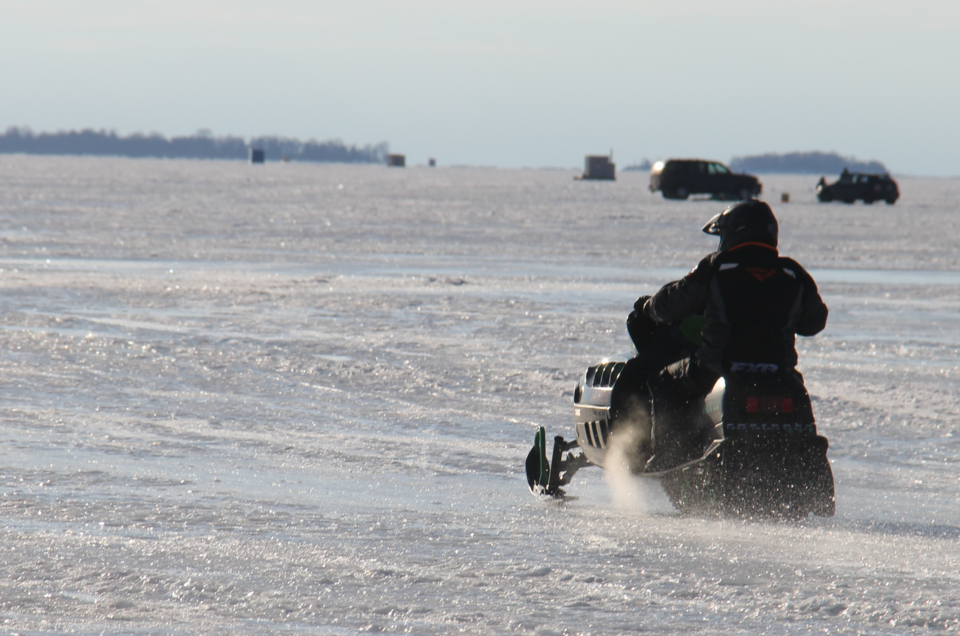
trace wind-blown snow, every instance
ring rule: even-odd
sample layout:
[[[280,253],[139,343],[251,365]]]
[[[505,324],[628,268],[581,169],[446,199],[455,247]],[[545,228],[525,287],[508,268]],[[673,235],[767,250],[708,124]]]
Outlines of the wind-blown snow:
[[[958,181],[903,179],[897,205],[819,205],[808,177],[764,177],[764,194],[781,218],[782,250],[811,269],[832,312],[825,333],[800,342],[801,363],[837,479],[837,517],[788,523],[678,517],[656,492],[646,493],[646,513],[617,506],[598,468],[579,472],[564,503],[541,502],[527,493],[522,464],[539,423],[552,434],[572,435],[572,389],[586,365],[630,348],[623,322],[635,299],[687,270],[716,245],[698,230],[723,204],[705,201],[669,202],[646,191],[646,175],[625,173],[614,183],[574,182],[572,171],[407,168],[0,156],[0,283],[3,292],[0,482],[0,617],[3,633],[265,634],[283,630],[327,634],[386,632],[432,634],[813,633],[868,634],[960,631],[960,225]]]

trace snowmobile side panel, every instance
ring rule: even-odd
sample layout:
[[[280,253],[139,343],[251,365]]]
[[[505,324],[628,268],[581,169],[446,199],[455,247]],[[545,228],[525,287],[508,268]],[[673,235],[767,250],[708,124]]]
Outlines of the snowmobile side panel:
[[[612,431],[609,412],[609,407],[596,406],[577,404],[575,408],[575,425],[577,444],[581,447],[591,463],[602,466],[605,460],[610,435]]]
[[[661,484],[675,508],[682,513],[706,514],[715,512],[723,496],[721,471],[722,465],[720,457],[722,442],[717,442],[710,447],[704,457],[660,473],[650,474],[659,478]]]

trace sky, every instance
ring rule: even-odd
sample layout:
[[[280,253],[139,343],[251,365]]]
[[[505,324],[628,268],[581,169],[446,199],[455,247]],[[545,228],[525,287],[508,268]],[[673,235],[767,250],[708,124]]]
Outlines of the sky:
[[[461,2],[446,0],[259,0],[85,0],[0,0],[0,127],[28,126],[37,132],[88,128],[182,136],[207,128],[217,135],[278,135],[362,145],[386,142],[415,166],[434,156],[440,165],[567,167],[582,165],[584,155],[611,152],[620,168],[639,161],[686,156],[722,160],[759,153],[821,150],[880,162],[899,175],[960,176],[960,34],[960,3],[955,0],[670,0],[529,0]]]

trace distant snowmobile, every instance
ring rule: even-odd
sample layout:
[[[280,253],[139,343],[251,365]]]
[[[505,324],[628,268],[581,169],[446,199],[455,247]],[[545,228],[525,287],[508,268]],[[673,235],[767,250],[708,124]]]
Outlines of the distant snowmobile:
[[[611,413],[611,395],[627,362],[610,359],[588,368],[574,391],[575,442],[556,435],[549,461],[545,429],[540,426],[525,464],[529,488],[535,495],[563,498],[563,488],[580,468],[591,465],[609,468],[608,462],[623,462],[634,474],[658,479],[675,507],[683,513],[796,518],[835,515],[834,477],[826,456],[828,440],[817,434],[810,398],[798,373],[780,371],[773,365],[734,364],[691,416],[690,429],[694,431],[686,457],[676,465],[654,471],[649,461],[651,448],[655,448],[655,419],[667,415],[645,385],[630,388],[635,405],[629,417]]]

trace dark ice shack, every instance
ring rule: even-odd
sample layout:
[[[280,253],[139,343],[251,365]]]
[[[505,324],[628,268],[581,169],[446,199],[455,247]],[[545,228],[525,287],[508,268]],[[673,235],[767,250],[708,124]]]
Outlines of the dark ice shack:
[[[583,179],[606,180],[615,180],[615,163],[612,162],[609,156],[586,156],[585,161],[585,171],[581,178]]]

